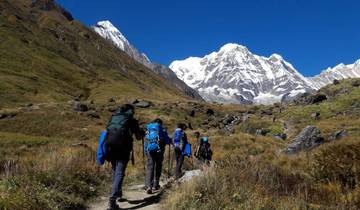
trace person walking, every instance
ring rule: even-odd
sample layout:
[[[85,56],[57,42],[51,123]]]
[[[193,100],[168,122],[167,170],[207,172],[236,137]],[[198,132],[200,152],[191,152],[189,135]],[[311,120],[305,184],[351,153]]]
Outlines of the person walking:
[[[122,185],[125,175],[125,171],[130,158],[130,154],[133,149],[133,135],[135,135],[137,140],[141,139],[143,135],[139,126],[138,121],[134,117],[135,110],[133,106],[129,104],[126,104],[118,108],[112,116],[107,127],[108,136],[106,142],[107,154],[107,158],[110,162],[112,167],[113,175],[112,188],[111,193],[109,199],[108,210],[115,210],[120,208],[117,204],[117,199],[122,197]]]
[[[160,179],[162,170],[165,148],[166,145],[170,144],[170,139],[167,132],[163,127],[163,123],[161,119],[155,119],[154,121],[147,125],[146,139],[144,143],[144,151],[146,152],[147,162],[146,172],[145,187],[147,193],[152,195],[153,190],[160,190]]]
[[[197,160],[199,166],[203,166],[204,164],[209,165],[212,158],[213,153],[209,141],[208,137],[201,137],[194,154]]]
[[[173,137],[173,146],[175,155],[176,163],[175,178],[178,179],[182,176],[182,166],[184,161],[184,157],[187,155],[184,152],[186,147],[188,143],[187,135],[186,135],[185,131],[187,128],[186,124],[182,123],[179,123],[176,128]]]

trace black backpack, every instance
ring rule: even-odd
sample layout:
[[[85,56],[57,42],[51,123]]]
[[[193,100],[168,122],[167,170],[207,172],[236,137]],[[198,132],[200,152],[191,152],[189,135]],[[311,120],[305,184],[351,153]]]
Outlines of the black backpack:
[[[212,152],[210,146],[211,145],[207,142],[201,142],[199,146],[199,149],[197,154],[197,158],[200,159],[211,160],[212,156]]]
[[[107,151],[109,154],[109,158],[112,159],[112,157],[118,153],[127,153],[131,151],[132,149],[132,135],[130,130],[132,121],[134,120],[133,117],[133,110],[129,109],[131,110],[118,109],[112,116],[108,124],[107,129],[108,135],[106,143],[105,142]]]

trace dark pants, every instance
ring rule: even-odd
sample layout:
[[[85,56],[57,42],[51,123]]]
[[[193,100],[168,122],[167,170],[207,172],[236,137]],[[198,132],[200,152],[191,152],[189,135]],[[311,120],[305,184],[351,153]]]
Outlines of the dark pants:
[[[181,150],[179,150],[175,149],[175,153],[176,165],[176,170],[175,174],[176,178],[180,178],[180,177],[182,174],[182,167],[184,160],[184,155],[183,155]]]
[[[125,172],[129,159],[125,159],[127,160],[115,160],[110,163],[112,164],[113,176],[112,191],[110,195],[110,199],[111,201],[115,201],[117,198],[121,198],[122,196],[122,184],[125,176]]]
[[[163,150],[160,152],[147,153],[147,169],[146,174],[145,187],[148,188],[159,187],[159,183],[162,171],[162,166],[164,155],[164,150]]]

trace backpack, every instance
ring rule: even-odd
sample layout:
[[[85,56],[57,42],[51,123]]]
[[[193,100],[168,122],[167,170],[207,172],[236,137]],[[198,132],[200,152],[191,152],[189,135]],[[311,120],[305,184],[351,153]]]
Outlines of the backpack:
[[[147,125],[147,129],[146,136],[145,135],[146,141],[144,147],[145,151],[148,152],[160,152],[160,144],[159,146],[160,140],[160,133],[162,129],[159,123],[151,123]]]
[[[132,135],[130,129],[131,124],[133,120],[133,110],[126,110],[118,109],[112,116],[107,126],[107,138],[105,144],[107,160],[113,160],[119,158],[120,156],[124,157],[128,156],[125,154],[131,153],[133,145],[132,139]]]
[[[98,148],[97,152],[96,161],[98,165],[102,165],[104,164],[106,159],[107,159],[107,155],[106,144],[105,144],[107,136],[107,131],[105,130],[103,130],[100,134]]]
[[[183,149],[182,155],[189,157],[193,156],[192,155],[191,145],[192,144],[189,143],[185,144],[184,151]]]
[[[206,137],[202,137],[204,138],[201,138],[199,146],[198,145],[198,150],[196,154],[196,157],[199,159],[211,160],[212,156],[212,152],[210,146],[209,142],[208,144],[208,138]]]
[[[129,139],[131,139],[130,126],[131,121],[133,118],[133,111],[131,110],[124,111],[120,109],[114,113],[111,118],[107,126],[107,130],[108,134],[115,138],[109,138],[107,142],[106,141],[106,145],[110,147],[114,147],[126,149],[130,149],[132,148],[128,148],[130,144]]]
[[[174,133],[173,140],[174,148],[175,150],[179,150],[182,151],[184,146],[183,135],[184,135],[182,129],[178,128],[177,128]]]

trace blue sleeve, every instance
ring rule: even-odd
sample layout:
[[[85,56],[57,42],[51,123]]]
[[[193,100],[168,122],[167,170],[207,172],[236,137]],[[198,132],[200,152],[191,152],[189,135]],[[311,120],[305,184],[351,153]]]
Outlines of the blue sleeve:
[[[165,143],[166,144],[170,144],[170,138],[167,132],[165,131],[167,130],[162,130],[162,137]]]

